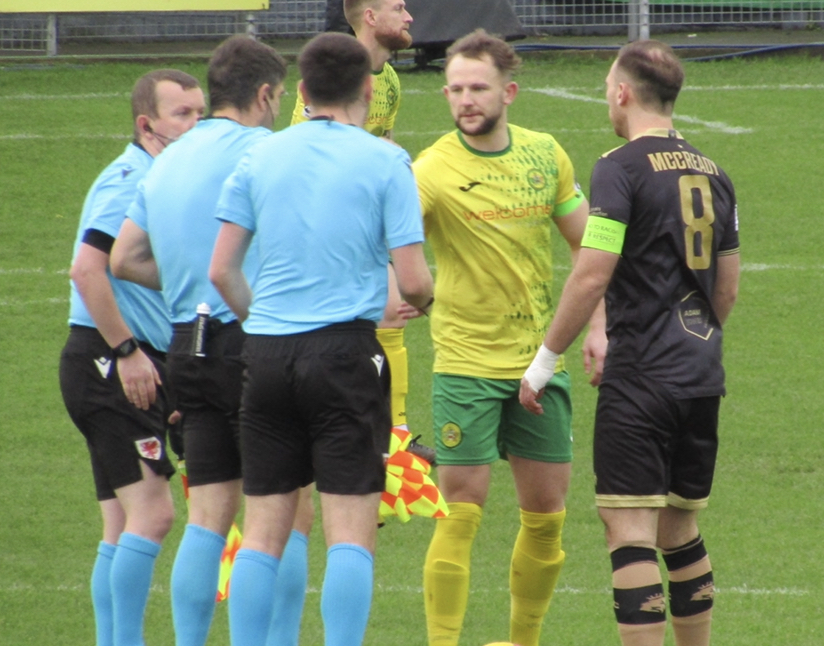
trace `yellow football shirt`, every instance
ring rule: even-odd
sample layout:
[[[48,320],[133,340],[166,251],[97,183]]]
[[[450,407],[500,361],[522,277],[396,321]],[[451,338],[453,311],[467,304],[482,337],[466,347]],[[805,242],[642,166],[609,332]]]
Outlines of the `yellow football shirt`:
[[[389,63],[385,63],[380,72],[373,72],[373,94],[366,123],[364,127],[370,133],[377,136],[383,136],[394,127],[395,119],[399,109],[401,95],[399,78],[395,70]],[[311,118],[298,90],[296,103],[292,116],[291,125],[303,122]]]
[[[450,132],[420,154],[413,166],[418,185],[427,238],[433,250],[437,267],[434,309],[430,318],[435,353],[434,372],[497,379],[518,379],[529,365],[548,328],[553,313],[551,241],[552,218],[567,215],[580,205],[584,197],[576,182],[570,158],[552,136],[509,125],[510,146],[499,153],[486,153],[469,148],[458,131]]]

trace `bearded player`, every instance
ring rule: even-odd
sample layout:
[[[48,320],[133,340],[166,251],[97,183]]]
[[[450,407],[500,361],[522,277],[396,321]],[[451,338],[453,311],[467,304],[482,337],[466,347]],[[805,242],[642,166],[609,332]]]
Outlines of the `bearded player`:
[[[551,231],[556,227],[576,258],[587,217],[588,203],[578,187],[569,157],[553,137],[507,123],[507,109],[517,96],[518,87],[511,76],[521,62],[510,45],[480,29],[457,41],[447,52],[445,93],[457,128],[423,152],[414,164],[426,231],[438,268],[431,328],[434,347],[433,411],[439,486],[449,506],[450,515],[437,521],[424,566],[424,589],[429,645],[453,646],[457,645],[468,601],[471,551],[490,485],[491,465],[501,458],[509,460],[520,510],[520,529],[512,554],[510,577],[511,603],[510,640],[523,646],[537,646],[543,621],[564,561],[561,538],[572,455],[570,381],[562,366],[543,396],[545,415],[531,416],[518,405],[520,377],[543,338],[542,322],[550,321],[553,313]],[[596,315],[584,350],[588,368],[595,359],[593,381],[597,383],[606,346],[603,316]],[[403,315],[416,316],[414,308],[403,307]]]

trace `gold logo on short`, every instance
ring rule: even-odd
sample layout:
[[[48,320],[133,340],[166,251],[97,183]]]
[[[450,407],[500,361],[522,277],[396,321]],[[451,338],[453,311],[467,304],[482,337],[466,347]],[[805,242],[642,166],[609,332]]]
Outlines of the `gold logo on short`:
[[[641,612],[661,613],[665,612],[666,605],[664,597],[662,593],[658,593],[647,597],[646,601],[641,603],[640,608]]]
[[[691,601],[709,601],[713,600],[714,596],[714,586],[713,582],[709,582],[704,584],[699,588],[697,592],[692,595]]]
[[[447,423],[441,428],[442,442],[448,448],[453,448],[459,445],[462,440],[462,433],[460,428],[457,424],[451,423]]]

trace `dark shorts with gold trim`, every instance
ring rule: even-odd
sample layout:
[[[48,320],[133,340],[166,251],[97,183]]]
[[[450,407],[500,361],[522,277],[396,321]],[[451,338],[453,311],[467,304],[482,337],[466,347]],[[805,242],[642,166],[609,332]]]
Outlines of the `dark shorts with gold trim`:
[[[593,454],[596,483],[596,504],[601,507],[624,508],[673,506],[692,510],[705,507],[711,490],[718,446],[717,428],[720,396],[676,400],[661,383],[639,376],[611,379],[601,385],[596,413]]]

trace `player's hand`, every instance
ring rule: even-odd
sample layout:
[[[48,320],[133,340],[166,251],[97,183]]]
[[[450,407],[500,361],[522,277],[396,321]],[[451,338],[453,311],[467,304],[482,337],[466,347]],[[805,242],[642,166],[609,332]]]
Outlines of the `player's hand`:
[[[519,401],[529,412],[538,415],[543,413],[543,406],[537,401],[543,394],[546,386],[554,377],[556,365],[560,355],[550,350],[542,343],[528,368],[527,368],[521,381],[519,396]]]
[[[596,387],[600,385],[601,379],[603,372],[608,343],[606,335],[603,330],[597,331],[590,330],[587,335],[583,343],[582,350],[585,372],[586,374],[590,375],[590,385]]]
[[[543,394],[545,389],[541,388],[538,392],[534,391],[526,378],[522,378],[520,387],[519,400],[523,407],[530,412],[537,415],[543,414],[544,410],[542,406],[538,401]]]
[[[408,303],[402,301],[400,305],[398,306],[397,313],[400,318],[404,320],[408,320],[420,317],[426,315],[423,311],[413,306]]]
[[[132,404],[143,410],[147,410],[156,400],[157,388],[161,383],[160,376],[151,360],[142,350],[138,349],[126,358],[117,358],[117,368],[125,396]]]

